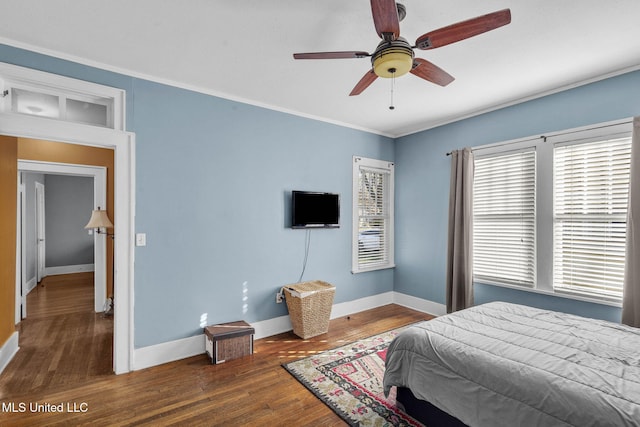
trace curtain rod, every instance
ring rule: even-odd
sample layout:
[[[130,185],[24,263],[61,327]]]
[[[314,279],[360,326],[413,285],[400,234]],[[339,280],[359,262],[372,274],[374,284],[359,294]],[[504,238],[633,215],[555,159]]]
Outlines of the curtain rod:
[[[588,127],[580,128],[566,131],[562,132],[553,133],[550,135],[541,135],[537,137],[532,137],[504,142],[502,143],[489,144],[482,146],[476,147],[476,149],[483,149],[497,147],[530,141],[533,141],[539,139],[543,139],[545,143],[548,139],[546,138],[582,132],[590,130],[600,129],[631,123],[633,122],[632,118],[631,120],[624,120],[600,126]],[[450,156],[453,152],[447,152],[445,156]],[[474,150],[472,148],[472,153]]]
[[[482,149],[498,147],[509,145],[516,143],[520,143],[537,140],[543,138],[546,143],[547,136],[542,135],[542,136],[537,137],[533,137],[522,139],[509,141],[501,143],[489,144],[483,146],[475,147],[477,148],[471,150],[472,152],[476,150],[477,149]],[[448,152],[447,151],[446,156],[450,156],[453,152]]]

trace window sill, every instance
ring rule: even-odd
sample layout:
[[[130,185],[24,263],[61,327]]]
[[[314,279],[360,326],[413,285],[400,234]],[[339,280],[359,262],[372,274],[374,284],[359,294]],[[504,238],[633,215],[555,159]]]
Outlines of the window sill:
[[[601,299],[567,292],[556,292],[544,290],[522,286],[502,284],[485,281],[474,281],[474,283],[485,285],[500,287],[539,294],[543,295],[556,297],[598,304],[622,308],[622,301],[620,300]]]
[[[366,269],[352,270],[352,274],[355,274],[368,272],[381,270],[395,268],[395,264],[391,264],[389,265],[388,265],[372,267]]]

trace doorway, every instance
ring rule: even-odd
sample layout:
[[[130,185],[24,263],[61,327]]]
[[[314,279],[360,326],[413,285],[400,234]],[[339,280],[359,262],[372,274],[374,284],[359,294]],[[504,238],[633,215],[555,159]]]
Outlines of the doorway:
[[[33,173],[82,177],[89,177],[93,179],[93,209],[107,207],[107,189],[106,168],[94,166],[35,161],[18,160],[18,173]],[[104,308],[107,295],[107,264],[106,260],[107,248],[107,235],[94,233],[94,310],[99,313]],[[30,289],[27,271],[26,246],[25,203],[22,203],[18,214],[17,225],[20,229],[17,256],[21,258],[21,279],[16,282],[16,295],[22,295],[20,300],[21,307],[16,306],[16,312],[21,312],[24,319],[27,311],[26,296]],[[44,196],[45,186],[37,181],[35,185],[36,199],[36,236],[37,284],[44,278],[45,251],[46,246],[45,231],[45,217]],[[18,191],[25,191],[20,182]],[[91,212],[86,212],[87,222]]]
[[[118,225],[114,230],[114,306],[113,369],[116,374],[133,371],[133,308],[134,236],[133,227],[134,213],[135,135],[131,133],[50,120],[46,120],[35,117],[4,113],[0,113],[0,134],[13,137],[54,141],[80,146],[106,148],[114,151],[114,192],[115,196],[113,222]],[[17,339],[14,337],[8,342],[7,355],[18,350]],[[16,280],[20,280],[20,270],[16,270]]]

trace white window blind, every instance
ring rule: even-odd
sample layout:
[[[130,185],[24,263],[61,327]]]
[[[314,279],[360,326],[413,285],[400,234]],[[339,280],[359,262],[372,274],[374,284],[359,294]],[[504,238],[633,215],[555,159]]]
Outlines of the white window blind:
[[[626,222],[629,182],[631,138],[621,138],[612,140],[554,147],[554,264],[553,285],[555,290],[617,298],[621,298],[625,263]]]
[[[394,263],[393,256],[393,163],[355,157],[354,162],[354,240],[352,267],[353,272],[360,272],[392,267]]]
[[[536,271],[536,244],[535,240],[536,222],[536,151],[531,150],[476,158],[475,163],[473,203],[473,264],[474,280],[500,284],[534,286]]]

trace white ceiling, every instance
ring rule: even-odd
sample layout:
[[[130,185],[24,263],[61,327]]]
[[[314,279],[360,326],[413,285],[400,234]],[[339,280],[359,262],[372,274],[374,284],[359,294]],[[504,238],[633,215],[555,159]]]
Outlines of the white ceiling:
[[[512,24],[455,44],[428,51],[416,50],[416,56],[427,59],[457,78],[450,86],[440,87],[409,74],[396,79],[394,93],[395,110],[389,111],[391,80],[379,78],[359,96],[348,97],[350,90],[371,67],[370,59],[293,60],[293,52],[359,50],[373,52],[379,41],[373,24],[369,0],[110,0],[13,0],[2,2],[3,23],[0,27],[0,42],[178,86],[393,137],[404,135],[586,82],[640,68],[640,1],[636,0],[400,0],[407,8],[407,17],[400,23],[401,33],[412,45],[417,37],[434,29],[505,8],[511,8]]]

